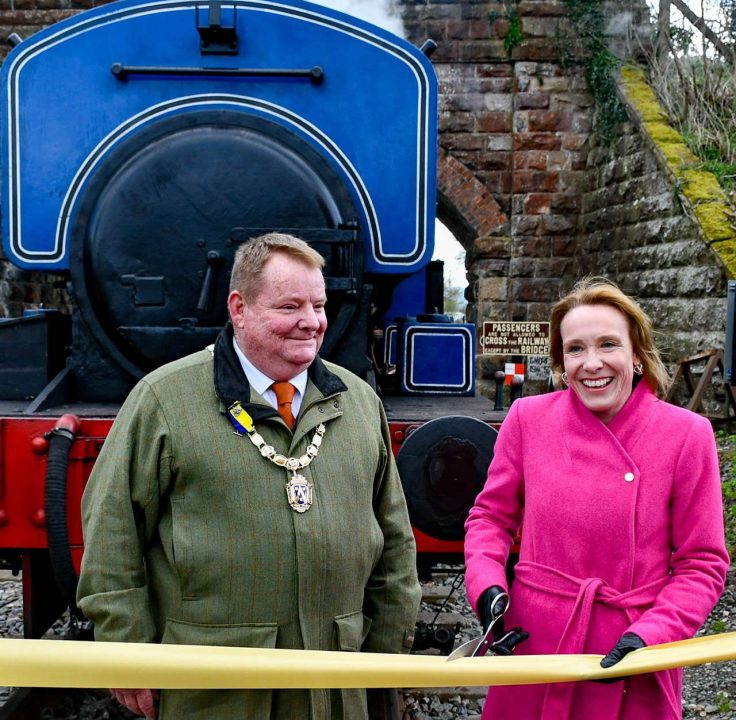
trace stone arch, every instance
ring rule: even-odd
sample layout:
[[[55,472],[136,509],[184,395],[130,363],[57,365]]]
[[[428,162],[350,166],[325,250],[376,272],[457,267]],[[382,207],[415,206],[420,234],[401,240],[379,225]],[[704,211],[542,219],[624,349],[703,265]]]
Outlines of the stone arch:
[[[478,303],[486,293],[485,285],[491,282],[498,286],[494,292],[496,296],[507,293],[506,275],[508,271],[509,254],[508,219],[496,200],[487,188],[472,172],[453,156],[440,150],[438,161],[438,193],[437,216],[452,233],[466,251],[467,284],[465,295],[467,302],[466,318],[474,323],[478,315]],[[489,274],[484,268],[490,262],[497,270],[489,275],[501,275],[490,281],[482,279]]]
[[[507,219],[493,196],[471,171],[455,158],[440,150],[438,161],[438,216],[468,251],[476,238],[497,234],[507,222]]]

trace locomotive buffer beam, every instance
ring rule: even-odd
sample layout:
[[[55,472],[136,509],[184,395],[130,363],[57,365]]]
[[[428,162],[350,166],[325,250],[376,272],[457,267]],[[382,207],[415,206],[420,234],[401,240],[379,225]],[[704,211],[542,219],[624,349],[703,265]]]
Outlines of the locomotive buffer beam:
[[[324,78],[324,69],[318,65],[307,69],[271,68],[216,68],[182,67],[142,66],[132,66],[117,62],[112,64],[111,71],[116,78],[122,81],[133,75],[200,76],[210,76],[259,77],[274,78],[283,77],[308,79],[314,84],[320,84]]]

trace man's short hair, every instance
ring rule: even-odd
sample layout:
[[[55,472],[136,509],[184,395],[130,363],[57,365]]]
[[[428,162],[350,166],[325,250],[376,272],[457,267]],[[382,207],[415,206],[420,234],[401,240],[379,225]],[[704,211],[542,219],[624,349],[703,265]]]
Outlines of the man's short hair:
[[[255,297],[261,292],[263,277],[263,268],[271,256],[275,253],[282,253],[302,262],[305,266],[322,270],[325,264],[324,258],[304,241],[289,234],[272,232],[252,239],[240,246],[236,252],[230,280],[230,292],[236,291],[240,292],[246,302]]]

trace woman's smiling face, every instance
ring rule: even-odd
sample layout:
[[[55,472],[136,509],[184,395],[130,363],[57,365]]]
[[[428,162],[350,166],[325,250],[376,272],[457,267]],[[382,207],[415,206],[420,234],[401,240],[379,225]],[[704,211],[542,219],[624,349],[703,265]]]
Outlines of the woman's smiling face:
[[[632,346],[627,318],[613,306],[601,305],[581,305],[568,312],[560,323],[564,362],[568,385],[575,391],[585,406],[606,424],[622,409],[631,394],[635,363],[639,363]]]

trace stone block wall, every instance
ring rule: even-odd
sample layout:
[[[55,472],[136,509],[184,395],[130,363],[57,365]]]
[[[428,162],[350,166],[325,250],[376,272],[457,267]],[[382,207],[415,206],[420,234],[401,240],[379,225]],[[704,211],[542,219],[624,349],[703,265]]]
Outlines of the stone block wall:
[[[0,317],[17,317],[23,314],[23,310],[42,307],[59,309],[68,314],[71,310],[65,278],[55,274],[36,272],[24,272],[4,260],[0,259]]]
[[[86,0],[3,0],[0,5],[0,59],[4,59],[11,48],[5,40],[9,35],[16,33],[23,39],[46,27],[75,14],[81,11],[104,3]]]
[[[420,2],[400,1],[407,38],[419,45],[428,37],[440,44],[432,59],[440,84],[440,146],[444,153],[467,168],[490,198],[477,203],[482,208],[496,204],[496,227],[480,229],[475,217],[480,211],[465,213],[466,222],[457,228],[446,217],[457,210],[444,205],[441,173],[439,215],[466,249],[468,319],[479,324],[488,319],[547,320],[551,305],[558,299],[568,279],[576,273],[582,199],[587,180],[587,157],[591,134],[593,104],[582,68],[561,65],[555,38],[560,28],[569,33],[563,1],[524,0],[518,4],[524,42],[507,53],[502,41],[509,27],[503,3],[435,1]],[[509,358],[487,356],[479,358],[478,384],[482,393],[493,394],[493,374]]]
[[[432,58],[440,84],[440,148],[470,171],[498,207],[499,224],[489,233],[473,235],[478,224],[470,214],[463,233],[447,222],[467,251],[469,320],[491,319],[536,320],[547,318],[550,305],[559,295],[564,278],[574,271],[582,189],[585,185],[587,149],[592,122],[592,103],[581,68],[562,68],[555,42],[556,31],[566,23],[564,2],[525,1],[519,4],[524,42],[507,54],[502,41],[509,25],[503,3],[439,1],[419,2],[399,1],[407,38],[419,45],[428,37],[440,44]],[[457,208],[448,209],[440,202],[438,214],[443,221]]]
[[[582,197],[582,229],[580,267],[583,272],[604,275],[616,281],[624,291],[638,298],[657,328],[659,347],[670,361],[707,349],[723,347],[725,338],[726,273],[716,254],[702,238],[700,229],[657,157],[656,151],[637,126],[627,123],[622,129],[622,135],[612,148],[595,147],[589,155],[589,189]]]

